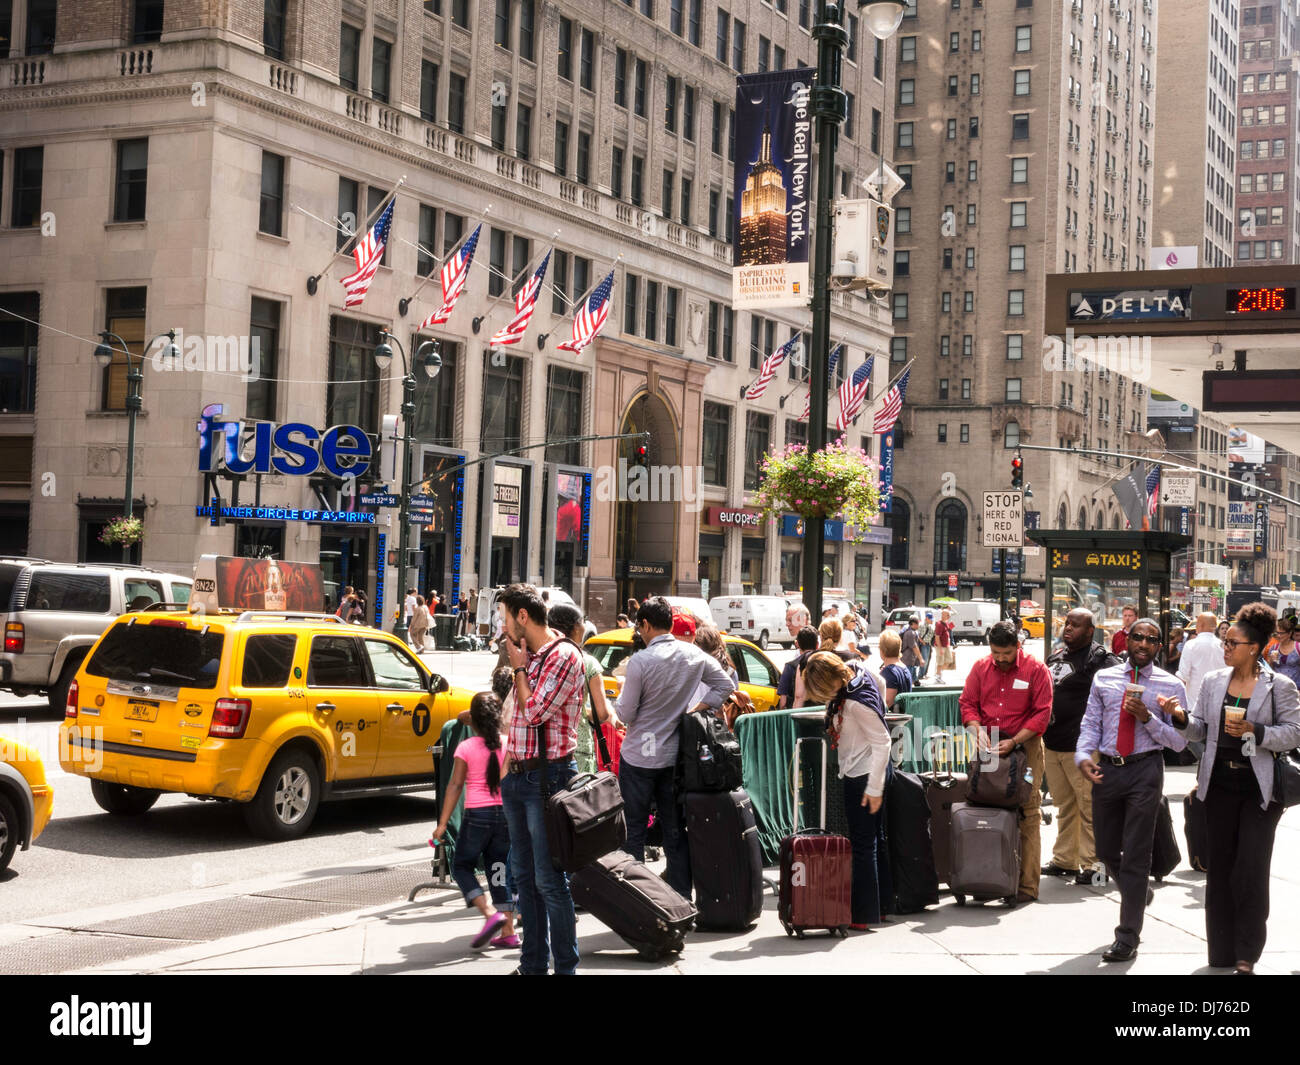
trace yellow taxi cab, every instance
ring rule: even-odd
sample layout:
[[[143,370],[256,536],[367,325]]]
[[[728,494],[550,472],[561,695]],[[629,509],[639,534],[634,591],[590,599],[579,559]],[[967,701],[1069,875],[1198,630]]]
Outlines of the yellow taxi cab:
[[[138,815],[150,809],[162,791],[239,802],[249,830],[267,839],[293,839],[308,831],[321,801],[430,789],[435,779],[431,750],[444,724],[469,706],[472,692],[451,689],[446,679],[431,672],[400,640],[379,630],[347,624],[333,615],[286,611],[178,611],[156,604],[152,609],[126,614],[104,632],[79,670],[69,690],[61,732],[60,765],[69,773],[90,777],[93,798],[111,814]]]
[[[748,641],[724,634],[723,639],[730,658],[737,672],[741,687],[750,697],[757,712],[776,708],[778,700],[776,690],[780,672],[763,651]],[[604,677],[604,685],[607,698],[616,698],[620,692],[625,664],[632,653],[632,641],[633,629],[613,629],[589,638],[582,647],[601,664]]]
[[[1022,629],[1029,639],[1042,639],[1044,634],[1045,616],[1042,612],[1023,615],[1020,620]]]
[[[0,736],[0,873],[7,868],[18,848],[25,850],[39,837],[48,823],[52,812],[53,790],[47,782],[42,759],[34,748]]]

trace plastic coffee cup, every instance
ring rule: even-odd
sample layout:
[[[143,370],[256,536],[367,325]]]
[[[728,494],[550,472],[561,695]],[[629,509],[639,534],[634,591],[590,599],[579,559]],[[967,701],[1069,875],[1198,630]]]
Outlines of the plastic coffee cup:
[[[1140,700],[1145,691],[1145,687],[1134,683],[1128,683],[1125,689],[1125,702],[1131,696],[1135,696]]]
[[[1239,723],[1244,720],[1246,712],[1245,708],[1225,708],[1225,717],[1228,722]]]

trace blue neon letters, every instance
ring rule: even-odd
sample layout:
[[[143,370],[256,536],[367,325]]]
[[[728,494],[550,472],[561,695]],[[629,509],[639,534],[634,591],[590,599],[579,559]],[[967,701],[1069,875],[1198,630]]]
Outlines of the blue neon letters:
[[[373,453],[370,439],[361,428],[351,425],[336,425],[322,432],[304,423],[277,424],[260,421],[252,424],[253,451],[250,458],[241,458],[241,426],[239,422],[220,420],[207,412],[199,424],[200,444],[199,470],[210,473],[222,466],[234,474],[256,473],[261,474],[277,473],[302,476],[314,474],[322,467],[336,477],[362,476],[369,469]],[[224,450],[217,443],[223,436],[225,440]]]

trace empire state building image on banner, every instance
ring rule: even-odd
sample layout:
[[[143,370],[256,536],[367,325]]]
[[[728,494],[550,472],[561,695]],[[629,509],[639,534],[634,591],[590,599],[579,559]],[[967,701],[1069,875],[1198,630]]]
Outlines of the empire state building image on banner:
[[[740,266],[784,263],[787,259],[787,193],[780,170],[771,160],[771,128],[764,128],[759,157],[749,172],[741,200],[740,223]]]

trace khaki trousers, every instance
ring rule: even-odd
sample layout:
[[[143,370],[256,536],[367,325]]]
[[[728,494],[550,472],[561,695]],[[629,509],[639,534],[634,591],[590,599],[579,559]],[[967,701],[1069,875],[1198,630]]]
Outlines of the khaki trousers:
[[[1019,892],[1037,898],[1039,894],[1039,884],[1041,872],[1041,844],[1040,837],[1041,815],[1041,791],[1039,785],[1044,773],[1044,750],[1041,736],[1036,736],[1025,742],[1024,747],[1035,784],[1030,801],[1022,808],[1020,826],[1022,858]]]
[[[1074,752],[1061,752],[1045,750],[1047,783],[1056,807],[1058,822],[1058,831],[1051,862],[1060,868],[1070,870],[1092,868],[1096,862],[1092,807],[1092,784],[1074,763]]]

